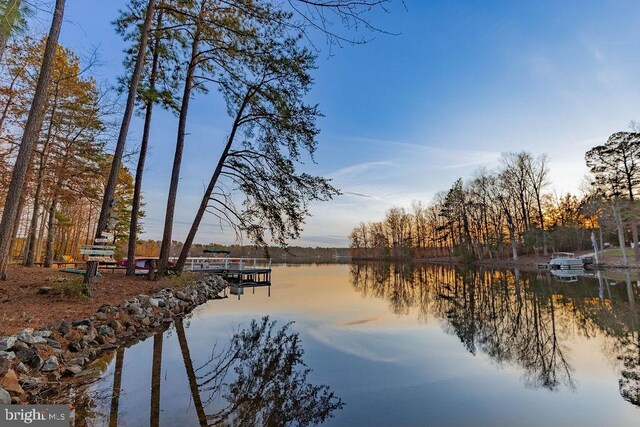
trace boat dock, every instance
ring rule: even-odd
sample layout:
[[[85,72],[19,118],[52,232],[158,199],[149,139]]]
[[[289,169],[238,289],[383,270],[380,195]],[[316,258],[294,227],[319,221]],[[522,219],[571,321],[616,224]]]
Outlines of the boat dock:
[[[264,258],[251,258],[189,257],[186,261],[184,269],[188,271],[201,272],[205,272],[222,276],[230,285],[243,286],[270,286],[271,282],[271,260]],[[170,258],[170,261],[176,262],[177,258]]]

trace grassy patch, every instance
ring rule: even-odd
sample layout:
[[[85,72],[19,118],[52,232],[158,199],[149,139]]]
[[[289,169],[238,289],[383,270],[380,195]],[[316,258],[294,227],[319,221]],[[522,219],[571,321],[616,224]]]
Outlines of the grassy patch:
[[[623,255],[622,249],[618,248],[613,248],[609,249],[605,249],[603,252],[603,256],[605,259],[610,258],[621,258]],[[625,248],[624,250],[627,257],[633,257],[634,253],[633,249],[629,248]]]
[[[169,275],[167,278],[168,285],[171,287],[183,287],[194,282],[199,278],[199,274],[197,273],[187,271],[183,271],[180,275],[174,274]]]
[[[58,295],[70,299],[86,299],[86,297],[83,293],[83,277],[78,277],[80,278],[69,279],[59,282],[51,284],[52,291],[49,293],[53,295]]]

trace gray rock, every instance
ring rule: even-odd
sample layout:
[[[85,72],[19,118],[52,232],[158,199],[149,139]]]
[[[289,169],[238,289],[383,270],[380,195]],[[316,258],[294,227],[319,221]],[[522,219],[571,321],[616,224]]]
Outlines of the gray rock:
[[[68,365],[73,366],[73,365],[80,366],[84,366],[85,364],[85,359],[81,357],[77,357],[79,358],[75,358],[68,361]]]
[[[99,312],[94,315],[94,317],[98,320],[103,321],[107,319],[107,315],[106,314],[102,312]]]
[[[82,371],[82,368],[80,366],[76,365],[72,365],[66,367],[63,373],[63,375],[68,376],[74,376],[78,374]]]
[[[30,345],[35,344],[37,343],[36,339],[33,335],[33,330],[31,329],[25,329],[17,335],[17,339],[25,343]]]
[[[65,320],[66,321],[62,321],[58,328],[59,333],[63,336],[69,333],[70,329],[71,326],[69,322]]]
[[[19,372],[24,373],[26,374],[30,372],[29,368],[22,362],[20,362],[17,368]]]
[[[69,343],[68,347],[70,351],[75,352],[79,352],[82,348],[81,344],[77,341],[73,341]]]
[[[43,366],[42,367],[42,371],[45,372],[50,372],[58,369],[59,367],[59,363],[57,357],[53,356],[51,356],[45,361]]]
[[[11,404],[11,398],[10,394],[5,390],[6,389],[0,388],[0,404],[3,405],[7,405]]]
[[[36,350],[31,348],[26,348],[28,349],[21,349],[16,351],[15,354],[18,359],[22,362],[29,363],[29,361],[38,355],[37,351]]]
[[[157,298],[151,297],[153,298],[149,298],[149,302],[152,306],[156,307],[160,307],[161,300]]]
[[[10,360],[14,359],[16,356],[14,352],[12,351],[0,351],[0,359],[2,358]]]
[[[45,362],[44,361],[38,354],[31,359],[29,361],[25,362],[31,369],[31,373],[33,374],[39,372],[43,366]]]
[[[105,335],[110,336],[111,336],[115,335],[115,331],[110,327],[106,325],[101,325],[98,330],[98,334],[101,336]]]
[[[75,327],[77,328],[76,329],[83,332],[87,331],[90,328],[86,325],[79,325]]]
[[[89,326],[92,324],[91,319],[87,318],[84,319],[72,322],[72,324],[74,327],[81,326]]]
[[[30,348],[30,345],[27,344],[22,341],[16,341],[14,345],[11,350],[15,352],[22,349],[26,349]]]
[[[7,351],[12,348],[15,343],[17,339],[18,338],[11,336],[1,339],[0,342],[0,351]]]
[[[58,341],[54,339],[46,338],[46,340],[47,344],[48,344],[55,349],[61,349],[62,347],[60,343]]]
[[[51,336],[52,332],[48,330],[41,330],[33,333],[34,337],[37,337],[48,338]]]
[[[11,369],[11,363],[9,359],[7,358],[0,358],[0,378],[3,377],[6,372],[10,369]]]

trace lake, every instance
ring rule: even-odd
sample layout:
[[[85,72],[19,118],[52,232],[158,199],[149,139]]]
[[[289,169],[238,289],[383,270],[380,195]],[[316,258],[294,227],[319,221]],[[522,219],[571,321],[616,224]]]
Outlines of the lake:
[[[241,296],[227,293],[227,298],[202,305],[180,324],[133,346],[108,355],[102,361],[103,376],[90,388],[76,414],[77,424],[137,426],[147,425],[196,426],[204,422],[221,425],[419,426],[459,425],[552,426],[640,426],[640,292],[638,272],[612,272],[591,276],[557,278],[547,271],[531,272],[498,269],[468,270],[446,266],[369,264],[292,265],[274,267],[271,288],[246,288]]]

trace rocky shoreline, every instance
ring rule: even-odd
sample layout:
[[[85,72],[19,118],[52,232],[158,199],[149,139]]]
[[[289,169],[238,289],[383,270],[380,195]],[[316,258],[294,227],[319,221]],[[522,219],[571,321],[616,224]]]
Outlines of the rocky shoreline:
[[[104,304],[92,316],[71,322],[65,320],[39,330],[26,329],[15,335],[0,338],[0,404],[43,403],[49,395],[62,390],[64,383],[87,375],[89,365],[104,353],[125,345],[130,345],[149,336],[172,323],[174,318],[190,313],[195,307],[217,297],[228,285],[220,276],[207,276],[179,289],[166,288],[149,296],[141,294],[127,300],[116,306]]]

